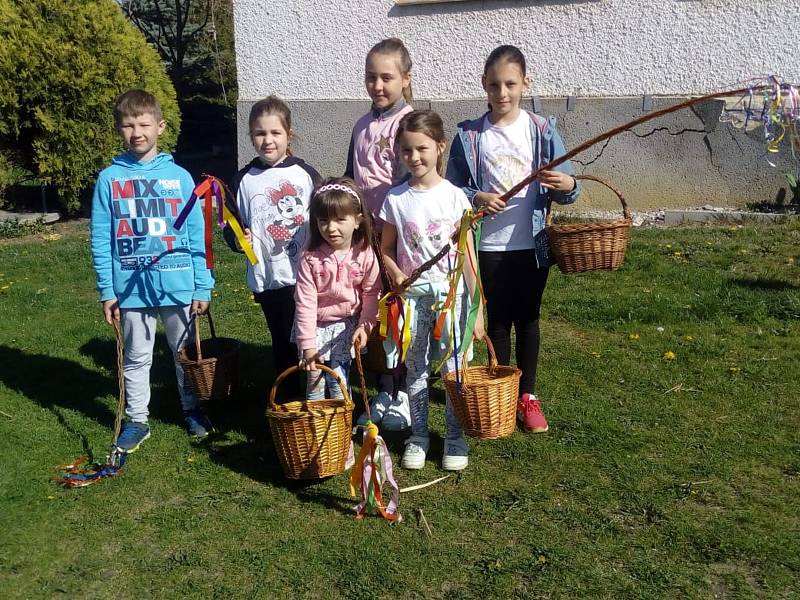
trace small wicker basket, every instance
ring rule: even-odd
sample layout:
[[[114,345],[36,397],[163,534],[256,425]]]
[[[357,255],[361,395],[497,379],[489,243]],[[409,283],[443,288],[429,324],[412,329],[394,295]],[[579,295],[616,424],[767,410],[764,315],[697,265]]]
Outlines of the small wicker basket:
[[[489,338],[484,336],[489,356],[489,366],[467,366],[465,354],[459,374],[461,381],[457,384],[455,371],[448,372],[444,378],[444,383],[456,415],[466,434],[481,439],[496,439],[509,436],[514,432],[516,424],[516,411],[521,370],[515,367],[498,365],[494,349]]]
[[[546,220],[546,231],[550,240],[551,250],[556,262],[563,273],[575,273],[599,270],[615,270],[622,266],[632,223],[630,211],[621,192],[604,180],[595,176],[583,175],[575,179],[594,181],[603,185],[616,194],[623,207],[623,219],[597,223],[582,223],[552,224],[553,214],[549,205]]]
[[[285,475],[288,479],[316,479],[335,475],[344,472],[351,442],[353,404],[346,386],[337,373],[325,366],[317,364],[320,369],[335,378],[343,394],[344,399],[296,400],[278,405],[275,401],[279,385],[287,376],[300,368],[294,365],[278,376],[270,392],[267,415],[275,447]]]
[[[232,338],[217,337],[211,313],[207,314],[211,338],[200,341],[199,318],[194,317],[195,343],[186,346],[178,352],[178,359],[184,370],[185,375],[198,400],[202,403],[229,398],[235,392],[238,382],[238,373],[240,342]]]

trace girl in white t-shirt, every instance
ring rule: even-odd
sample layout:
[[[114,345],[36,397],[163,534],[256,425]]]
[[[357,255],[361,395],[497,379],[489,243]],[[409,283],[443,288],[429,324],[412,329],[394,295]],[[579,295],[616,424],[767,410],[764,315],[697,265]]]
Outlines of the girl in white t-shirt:
[[[390,190],[379,214],[384,223],[381,245],[388,275],[395,286],[400,286],[415,269],[436,255],[447,243],[459,224],[464,211],[471,207],[463,192],[441,177],[446,142],[441,118],[433,111],[415,111],[404,116],[399,125],[395,146],[410,174],[408,181]],[[408,394],[410,398],[412,435],[407,441],[401,465],[409,469],[422,469],[429,447],[428,414],[428,384],[432,352],[438,343],[432,337],[437,315],[433,308],[434,304],[443,300],[449,292],[448,265],[455,264],[455,249],[418,278],[402,296],[410,309],[410,345],[406,357]],[[442,466],[446,470],[463,470],[468,464],[468,448],[448,397],[446,403],[446,436]],[[468,307],[464,291],[460,289],[456,297],[456,343],[464,326]],[[466,269],[465,278],[472,298],[476,282],[471,270]],[[479,310],[474,337],[483,338],[483,320]],[[442,368],[443,374],[455,367],[452,355]],[[470,235],[467,251],[474,257],[474,249]]]
[[[534,391],[539,349],[539,313],[550,265],[549,243],[544,227],[548,199],[563,204],[574,202],[580,191],[569,161],[552,170],[541,171],[537,180],[504,203],[499,197],[533,172],[565,153],[565,148],[556,129],[554,117],[546,118],[521,110],[520,101],[529,84],[524,55],[515,46],[499,46],[486,60],[482,82],[489,104],[489,111],[477,119],[460,123],[451,149],[446,178],[462,189],[476,208],[488,214],[483,220],[479,251],[480,273],[487,304],[488,334],[493,343],[500,364],[510,364],[512,327],[516,334],[516,364],[522,370],[517,415],[525,431],[546,432],[548,425]]]

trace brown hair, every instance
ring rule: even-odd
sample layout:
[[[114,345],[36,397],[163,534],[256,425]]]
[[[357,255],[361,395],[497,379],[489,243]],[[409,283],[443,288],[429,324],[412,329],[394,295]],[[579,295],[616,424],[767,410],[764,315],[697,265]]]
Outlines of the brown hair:
[[[411,72],[413,64],[408,50],[402,41],[398,38],[387,38],[375,44],[369,51],[367,55],[366,60],[375,54],[385,54],[396,55],[398,62],[398,66],[400,73],[404,76]],[[413,102],[413,96],[411,82],[402,91],[405,101],[409,103]]]
[[[291,125],[291,112],[287,103],[276,96],[271,95],[254,103],[251,108],[248,121],[248,125],[251,137],[254,125],[257,119],[265,115],[274,115],[279,117],[281,123],[287,134],[288,142],[286,154],[291,157],[293,155],[289,146],[294,138]]]
[[[447,142],[444,132],[444,126],[441,118],[436,112],[429,110],[415,110],[401,117],[395,139],[395,146],[396,148],[401,135],[406,131],[410,132],[421,133],[431,138],[438,144]],[[444,151],[437,157],[437,172],[441,175],[443,174],[444,158]]]
[[[317,219],[328,219],[352,215],[362,217],[361,223],[353,234],[353,245],[360,243],[363,250],[370,248],[370,242],[372,235],[371,216],[365,205],[363,196],[360,189],[352,179],[345,177],[336,177],[325,179],[312,196],[310,205],[309,230],[310,234],[308,248],[312,250],[316,249],[325,241],[319,229]],[[329,185],[345,186],[349,191],[338,189],[320,190]]]
[[[490,68],[501,61],[504,61],[518,65],[522,73],[523,77],[526,76],[526,63],[525,58],[520,49],[512,45],[501,45],[493,50],[487,58],[484,67],[484,77]]]
[[[159,123],[162,119],[162,113],[157,99],[150,93],[142,89],[131,89],[121,94],[116,100],[113,112],[115,125],[119,125],[124,117],[137,117],[147,113],[152,114]]]

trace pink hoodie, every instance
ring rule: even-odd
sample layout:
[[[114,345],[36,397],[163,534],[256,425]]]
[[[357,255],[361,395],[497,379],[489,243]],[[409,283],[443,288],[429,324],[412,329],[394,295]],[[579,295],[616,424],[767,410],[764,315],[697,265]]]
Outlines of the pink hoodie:
[[[378,312],[378,298],[380,291],[379,265],[372,248],[352,247],[343,258],[339,258],[327,243],[314,250],[305,249],[299,259],[295,292],[296,311],[295,324],[297,345],[301,351],[316,347],[316,324],[337,321],[359,314],[359,324],[364,324],[368,335],[377,320]]]

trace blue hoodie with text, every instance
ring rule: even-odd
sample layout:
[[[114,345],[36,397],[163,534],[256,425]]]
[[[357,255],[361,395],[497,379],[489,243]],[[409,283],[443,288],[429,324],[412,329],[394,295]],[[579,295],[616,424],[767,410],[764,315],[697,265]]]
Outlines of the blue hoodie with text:
[[[174,230],[173,224],[191,195],[195,185],[189,173],[174,163],[172,155],[161,153],[148,162],[140,163],[130,153],[114,157],[111,165],[99,174],[94,190],[91,220],[91,248],[101,301],[117,298],[121,308],[132,308],[187,305],[193,300],[209,301],[214,282],[212,274],[206,265],[203,216],[200,201],[196,204],[180,230]]]

